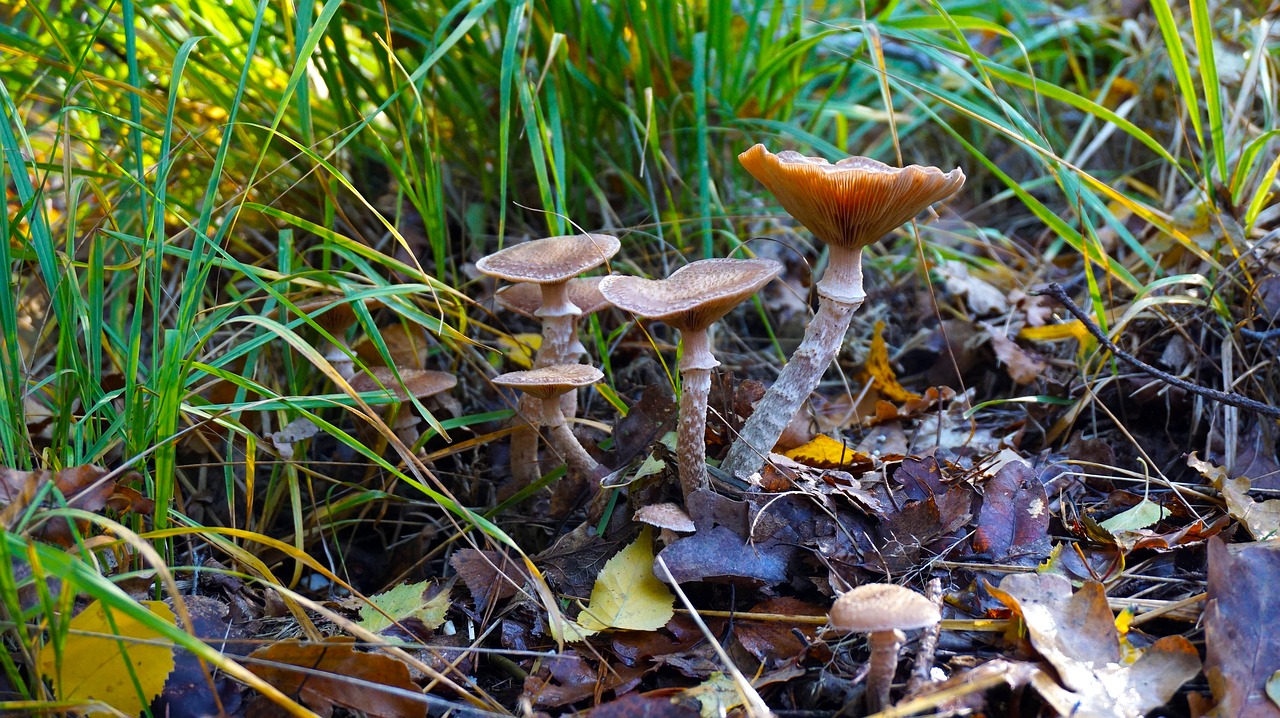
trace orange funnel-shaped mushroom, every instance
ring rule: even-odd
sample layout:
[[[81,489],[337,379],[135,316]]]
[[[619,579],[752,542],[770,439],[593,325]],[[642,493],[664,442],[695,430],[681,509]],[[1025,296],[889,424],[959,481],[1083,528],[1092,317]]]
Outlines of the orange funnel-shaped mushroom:
[[[960,168],[944,173],[939,168],[913,165],[897,169],[866,157],[851,157],[833,163],[787,150],[775,155],[758,143],[738,157],[743,166],[775,196],[784,209],[829,247],[828,267],[818,284],[819,310],[808,326],[803,341],[746,424],[726,458],[723,467],[743,478],[759,471],[781,433],[813,390],[837,353],[852,316],[865,297],[862,280],[861,257],[863,248],[912,218],[932,204],[953,195],[966,181]]]

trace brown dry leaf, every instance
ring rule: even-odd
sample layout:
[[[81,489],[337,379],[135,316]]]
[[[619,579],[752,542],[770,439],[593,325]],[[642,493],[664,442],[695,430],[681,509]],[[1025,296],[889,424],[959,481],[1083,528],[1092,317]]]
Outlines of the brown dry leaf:
[[[554,708],[589,699],[609,691],[622,695],[635,687],[646,672],[647,668],[633,667],[623,665],[594,667],[576,653],[569,652],[562,655],[546,658],[542,664],[549,675],[530,675],[524,681],[524,692],[536,706]]]
[[[1038,653],[1056,669],[1060,684],[1044,674],[1033,677],[1032,685],[1062,715],[1114,718],[1141,718],[1169,701],[1178,689],[1201,670],[1197,650],[1182,636],[1168,636],[1157,641],[1131,661],[1124,659],[1115,622],[1101,584],[1089,581],[1073,595],[1070,580],[1055,574],[1011,574],[992,593],[1021,616],[1031,642]]]
[[[1050,551],[1048,531],[1051,514],[1046,490],[1033,471],[1024,461],[1007,462],[983,487],[983,499],[972,543],[974,551],[1000,561],[1023,559],[1039,563]]]
[[[487,612],[496,606],[497,602],[514,596],[530,579],[528,572],[523,564],[497,551],[484,551],[469,548],[458,551],[449,561],[472,595],[477,609],[482,612]]]
[[[922,397],[904,388],[898,381],[890,363],[888,348],[883,335],[886,324],[882,321],[877,321],[874,326],[871,344],[865,361],[864,368],[858,377],[863,381],[870,381],[876,391],[889,400],[899,402],[917,401]]]
[[[737,638],[746,650],[768,666],[777,666],[798,656],[807,648],[807,643],[796,636],[797,631],[811,641],[814,637],[815,625],[772,620],[748,620],[743,618],[735,623]],[[826,608],[788,597],[769,598],[753,606],[747,613],[770,614],[789,616],[826,616]]]
[[[863,455],[844,443],[823,434],[820,434],[806,444],[786,452],[783,455],[800,463],[817,468],[830,469],[850,467],[860,471],[870,470],[874,463],[870,456]]]
[[[1256,502],[1249,496],[1250,482],[1247,478],[1230,478],[1224,468],[1198,458],[1193,451],[1187,458],[1188,465],[1201,473],[1222,494],[1230,514],[1242,523],[1255,539],[1262,540],[1275,537],[1280,531],[1280,498]]]
[[[334,639],[325,643],[304,643],[292,640],[282,641],[252,653],[249,669],[287,695],[296,697],[321,715],[330,715],[336,705],[378,718],[426,717],[426,702],[414,698],[422,692],[412,681],[407,664],[384,655],[355,651],[349,640]]]
[[[971,275],[968,266],[958,261],[949,261],[934,267],[934,271],[942,278],[948,291],[954,294],[965,297],[967,304],[976,317],[994,314],[1003,314],[1009,311],[1009,303],[1004,292],[987,282]]]
[[[1208,599],[1203,616],[1206,636],[1206,654],[1205,673],[1218,703],[1216,714],[1225,718],[1278,718],[1280,710],[1266,695],[1266,684],[1280,668],[1280,630],[1275,621],[1265,618],[1274,615],[1275,586],[1280,585],[1280,545],[1270,542],[1229,545],[1215,537],[1208,542]]]
[[[0,466],[0,506],[4,507],[0,515],[0,524],[11,527],[47,483],[52,482],[65,499],[67,506],[95,513],[107,507],[119,512],[130,511],[149,515],[154,509],[154,503],[134,490],[107,479],[109,472],[103,467],[87,464],[52,472],[41,470],[28,472]],[[44,523],[36,534],[36,538],[63,546],[73,545],[75,535],[66,519],[58,518]],[[76,528],[82,533],[88,529],[88,522],[77,521]],[[119,478],[128,481],[138,479],[138,474],[129,473]]]
[[[979,323],[988,334],[997,359],[1004,365],[1009,376],[1016,384],[1023,385],[1034,383],[1049,366],[1046,362],[1021,347],[1001,330],[986,322]]]

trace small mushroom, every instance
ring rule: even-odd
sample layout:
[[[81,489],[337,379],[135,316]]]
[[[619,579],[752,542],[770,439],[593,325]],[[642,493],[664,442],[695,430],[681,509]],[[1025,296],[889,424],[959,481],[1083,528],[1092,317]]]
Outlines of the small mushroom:
[[[832,630],[843,633],[867,633],[870,655],[867,677],[866,706],[869,713],[877,713],[889,705],[890,689],[896,671],[900,647],[905,638],[903,631],[924,628],[938,623],[942,618],[938,607],[926,597],[912,590],[894,584],[864,584],[839,596],[829,612],[829,620]]]
[[[866,157],[850,157],[832,164],[821,158],[808,157],[788,150],[775,155],[758,143],[738,157],[742,165],[775,196],[784,209],[829,247],[829,262],[823,277],[818,283],[819,307],[797,349],[744,426],[722,465],[726,470],[743,478],[758,472],[778,438],[821,379],[840,347],[853,314],[865,298],[861,268],[862,250],[931,205],[958,192],[966,177],[960,168],[944,173],[936,167],[909,166],[897,169]]]
[[[563,363],[575,362],[588,353],[578,336],[578,326],[583,318],[609,307],[609,303],[599,291],[599,284],[603,277],[578,277],[568,281],[566,288],[569,301],[579,308],[581,314],[573,317],[570,350],[567,356],[562,357]],[[529,281],[505,286],[494,295],[497,303],[508,310],[529,318],[534,318],[542,303],[542,287]],[[561,407],[567,418],[575,418],[577,411],[577,392],[568,392],[561,397]]]
[[[695,491],[710,487],[706,465],[705,426],[710,384],[710,371],[720,365],[711,352],[708,330],[710,326],[778,275],[782,267],[778,262],[767,259],[707,259],[689,263],[661,281],[625,276],[608,276],[600,283],[600,292],[614,305],[637,316],[659,320],[680,331],[683,351],[679,366],[682,379],[682,393],[679,410],[678,453],[680,479],[686,500]]]
[[[334,294],[317,298],[296,304],[299,311],[310,316],[313,321],[333,338],[333,341],[325,340],[323,344],[322,355],[342,378],[349,381],[355,374],[355,368],[351,356],[351,350],[344,335],[357,322],[357,316],[352,306],[343,296]]]
[[[574,333],[575,318],[583,311],[570,300],[568,284],[571,279],[604,263],[620,249],[619,239],[598,233],[560,236],[533,240],[510,246],[480,259],[476,264],[477,271],[511,282],[536,284],[541,287],[541,305],[532,313],[542,320],[542,341],[534,361],[534,368],[576,361]],[[514,482],[519,486],[528,485],[537,479],[537,433],[527,426],[517,429],[511,439],[511,469]],[[534,399],[522,396],[518,409],[521,416],[532,416],[541,413],[533,405]]]
[[[525,371],[510,372],[493,378],[494,384],[519,390],[525,394],[539,400],[540,412],[538,416],[525,416],[526,420],[546,426],[549,430],[549,439],[553,447],[561,454],[570,470],[580,476],[592,476],[599,470],[600,466],[587,452],[569,428],[558,399],[564,393],[597,383],[603,378],[603,373],[595,367],[582,364],[558,364]]]
[[[451,389],[457,384],[456,376],[445,372],[403,368],[398,370],[399,374],[387,367],[375,367],[367,374],[361,374],[349,380],[352,389],[357,392],[377,391],[384,388],[394,394],[401,403],[410,402],[412,398],[423,399]],[[401,405],[392,428],[397,437],[408,447],[413,447],[420,437],[417,427],[419,418],[410,406]]]

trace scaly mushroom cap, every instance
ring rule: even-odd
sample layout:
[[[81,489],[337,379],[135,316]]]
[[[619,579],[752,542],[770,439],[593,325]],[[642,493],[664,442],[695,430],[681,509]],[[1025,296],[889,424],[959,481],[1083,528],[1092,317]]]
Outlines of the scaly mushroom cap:
[[[508,310],[529,318],[534,318],[542,303],[542,291],[540,285],[529,282],[521,282],[504,287],[495,294],[495,298],[500,305]],[[590,315],[611,305],[599,291],[599,285],[603,277],[582,277],[569,280],[567,284],[567,299],[580,309],[582,316]]]
[[[939,622],[942,618],[938,607],[923,595],[909,589],[894,584],[864,584],[839,596],[829,612],[829,621],[834,630],[847,633],[852,632],[863,633],[896,630],[908,630],[927,627]]]
[[[402,401],[407,401],[410,396],[421,399],[452,389],[457,383],[457,377],[445,372],[405,368],[399,370],[399,379],[391,368],[385,367],[375,367],[370,370],[371,374],[361,374],[351,379],[350,383],[353,390],[363,392],[379,390],[383,387],[392,392]]]
[[[607,276],[600,282],[600,290],[606,299],[619,308],[642,317],[659,320],[681,331],[702,332],[778,275],[783,267],[772,259],[739,259],[717,258],[695,261],[678,269],[665,279],[653,280],[630,276]]]
[[[604,376],[600,370],[590,365],[578,364],[557,364],[530,370],[506,373],[493,378],[492,382],[497,385],[517,389],[535,398],[544,400],[553,399],[573,389],[592,385],[602,380]]]
[[[849,157],[832,164],[823,158],[808,157],[789,150],[774,155],[760,143],[739,155],[740,163],[774,195],[786,211],[825,243],[851,250],[865,247],[914,217],[927,207],[950,196],[962,187],[966,178],[960,167],[944,174],[939,168],[914,165],[899,169],[862,156]]]
[[[480,259],[475,266],[482,273],[512,282],[530,282],[538,284],[554,284],[566,281],[605,262],[620,250],[620,241],[616,238],[602,233],[559,236],[528,241],[511,246]]]

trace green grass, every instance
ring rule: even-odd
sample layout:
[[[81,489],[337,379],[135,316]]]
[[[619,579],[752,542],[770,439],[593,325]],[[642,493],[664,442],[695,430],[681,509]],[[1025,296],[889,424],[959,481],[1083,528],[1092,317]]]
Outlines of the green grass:
[[[384,362],[392,355],[375,322],[426,329],[432,366],[460,372],[480,393],[503,322],[483,312],[467,265],[482,253],[528,236],[601,229],[623,236],[622,264],[658,274],[687,259],[729,254],[745,240],[759,189],[736,165],[735,154],[758,141],[835,158],[847,153],[966,169],[971,180],[955,206],[965,221],[943,232],[924,225],[913,232],[925,262],[959,259],[980,268],[997,265],[992,247],[1021,251],[1017,281],[1030,286],[1054,266],[1084,281],[1100,324],[1117,332],[1171,304],[1206,301],[1227,331],[1256,277],[1241,259],[1275,222],[1276,113],[1277,45],[1261,46],[1256,17],[1234,25],[1210,14],[1206,0],[1183,5],[1156,0],[1143,23],[1089,13],[1074,5],[957,0],[873,5],[826,3],[518,0],[280,3],[125,2],[44,11],[37,2],[0,9],[0,176],[9,206],[0,216],[0,263],[9,268],[13,292],[0,293],[0,464],[18,469],[132,466],[158,507],[151,525],[131,516],[137,570],[151,563],[184,572],[176,531],[239,563],[254,580],[290,586],[334,538],[395,502],[417,501],[458,531],[519,548],[471,492],[408,455],[373,409],[386,395],[352,393],[315,348],[328,334],[297,306],[310,296],[342,294],[360,319],[350,339],[367,336]],[[383,479],[363,483],[300,471],[263,445],[268,433],[306,416]],[[30,700],[48,696],[21,664],[41,641],[59,641],[52,595],[33,608],[16,604],[17,577],[0,567],[0,593],[16,653],[2,660],[10,681]],[[119,610],[153,621],[81,553],[65,554],[33,541],[14,522],[0,550],[41,557],[43,569]],[[233,523],[201,526],[190,518],[194,442],[205,437]],[[250,567],[265,541],[284,541],[292,564],[278,574]],[[499,415],[478,407],[463,417],[433,422],[437,434],[485,426]],[[918,270],[902,242],[870,262],[893,273]],[[613,346],[612,328],[593,322],[594,348]],[[368,427],[399,452],[381,455],[360,432]],[[1091,376],[1112,371],[1104,355],[1081,366]],[[1242,60],[1225,82],[1223,54]],[[37,407],[52,419],[33,431]],[[1106,310],[1136,301],[1122,318]]]

